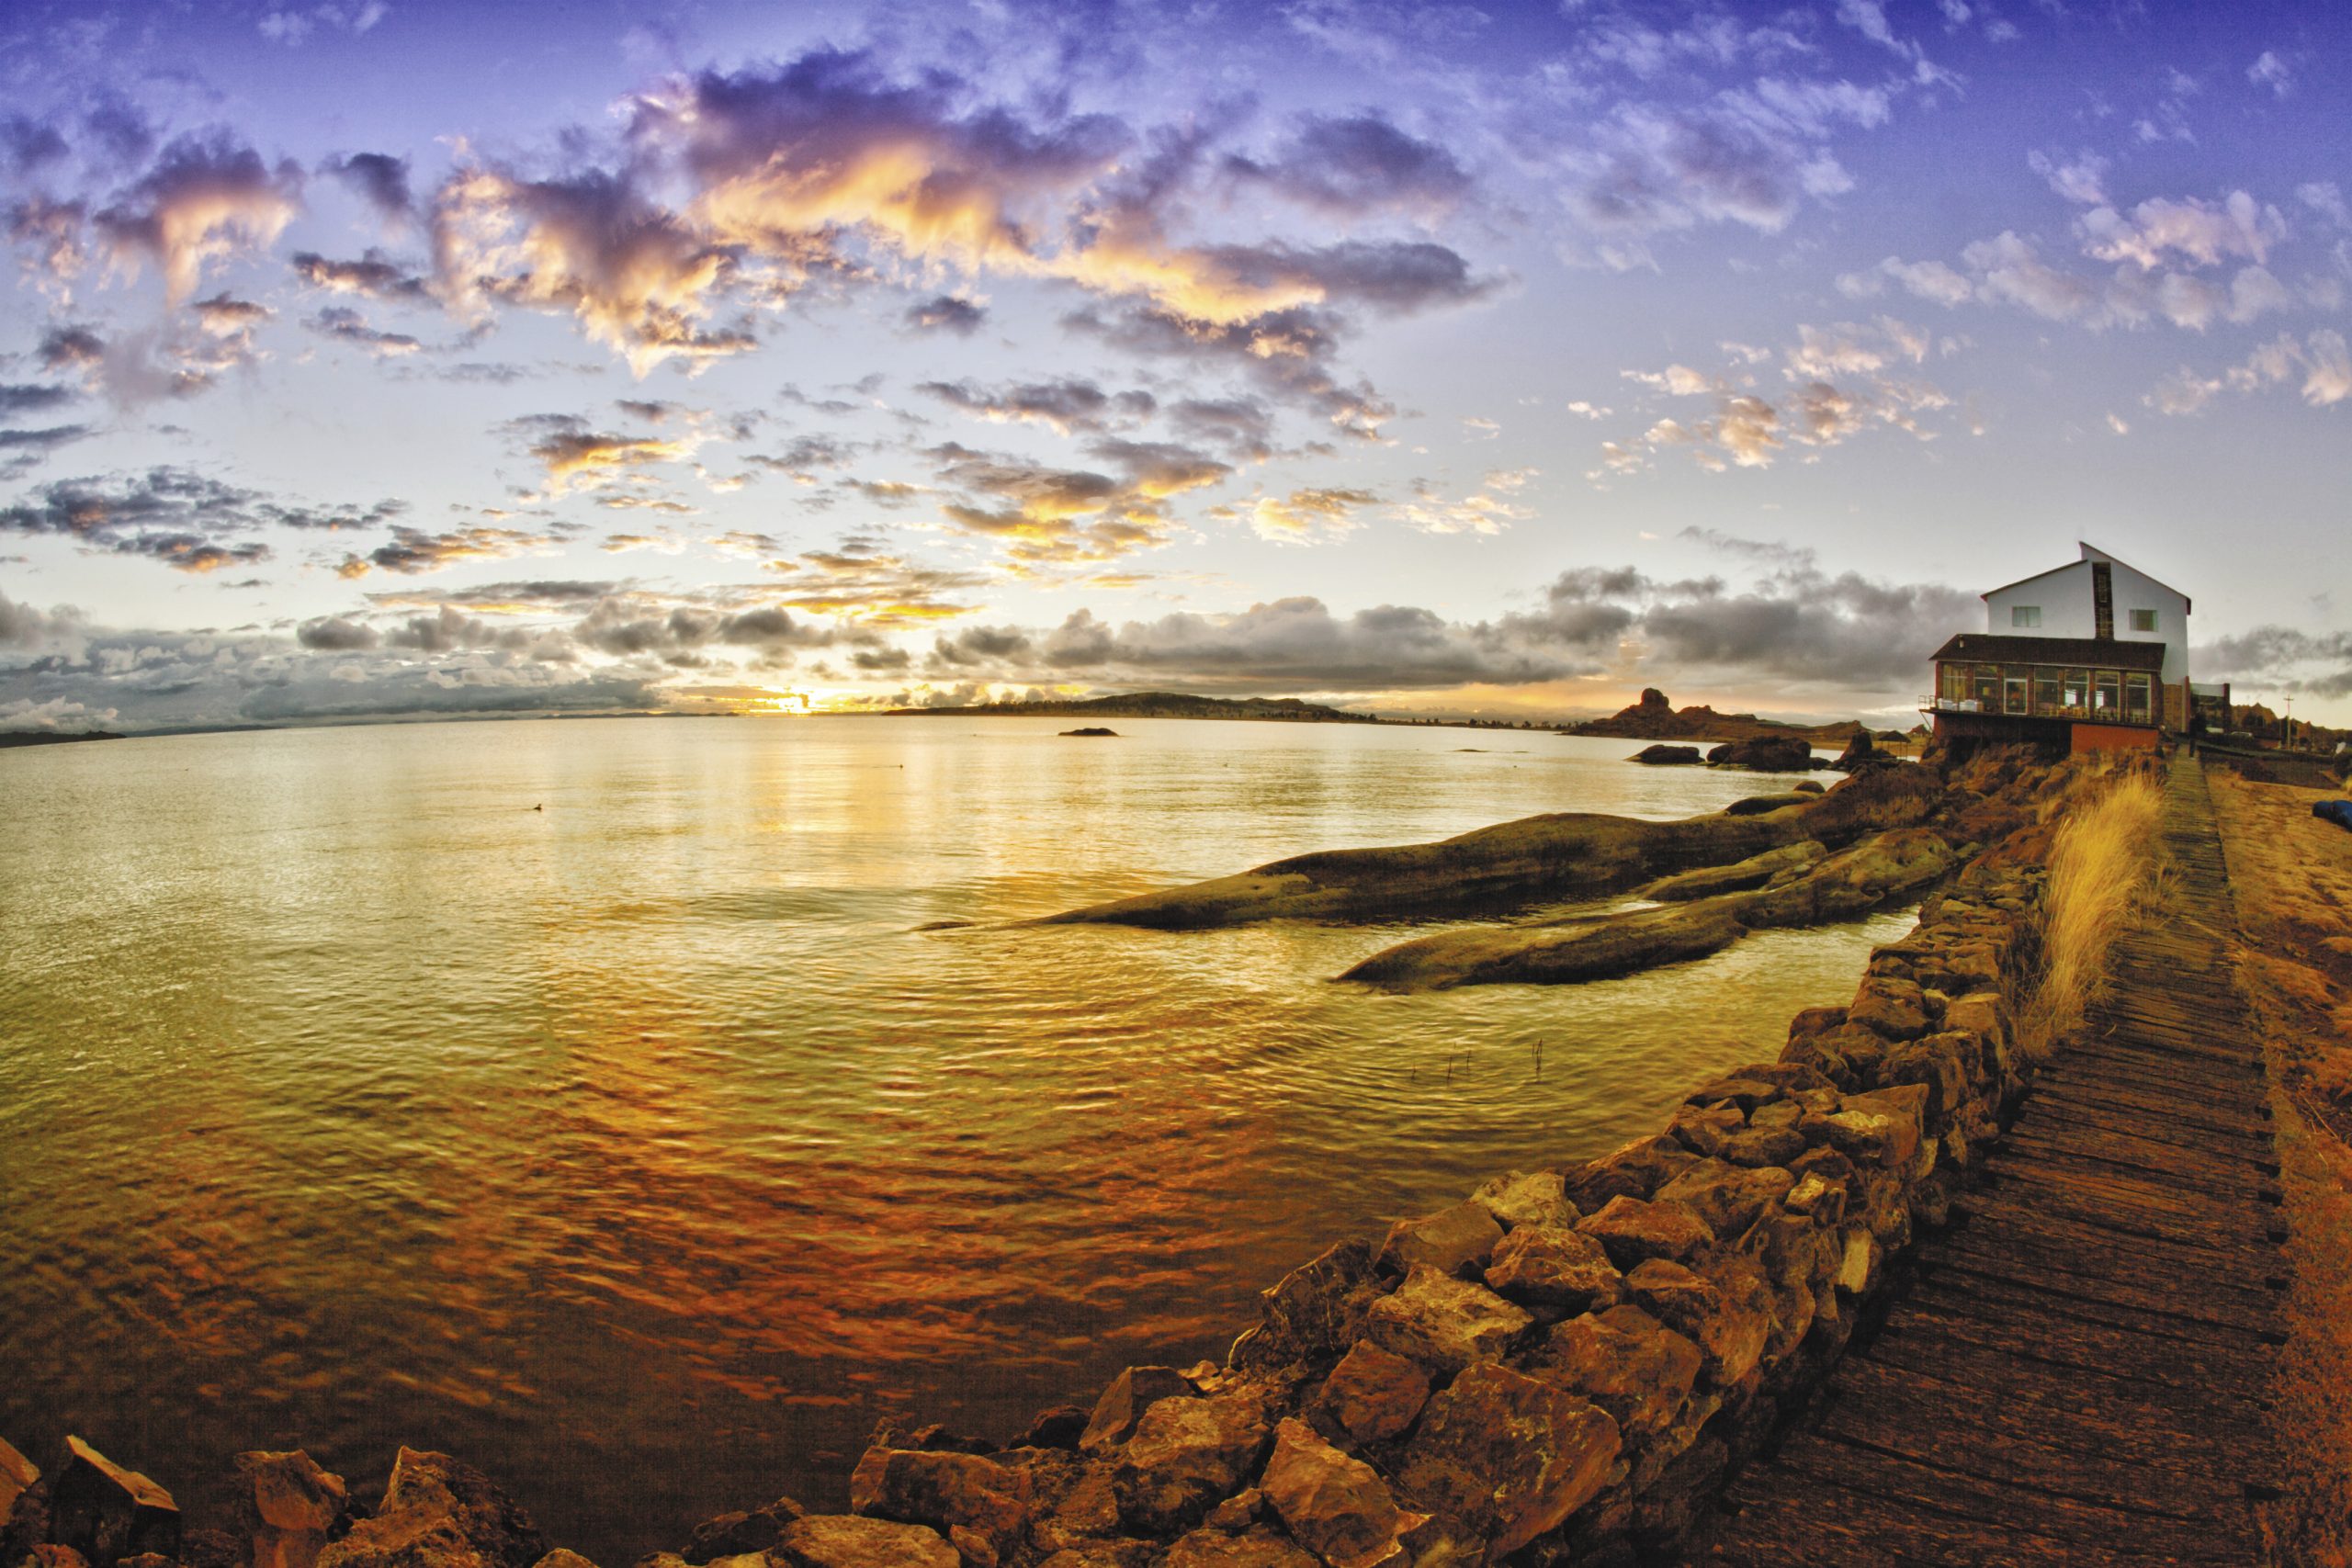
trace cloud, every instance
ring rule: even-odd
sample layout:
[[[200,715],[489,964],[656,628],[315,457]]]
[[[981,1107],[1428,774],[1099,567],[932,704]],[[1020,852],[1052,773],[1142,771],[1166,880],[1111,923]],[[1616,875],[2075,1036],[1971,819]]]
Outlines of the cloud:
[[[345,579],[360,578],[375,568],[403,575],[420,575],[471,561],[504,559],[551,545],[550,536],[485,525],[435,534],[409,526],[395,525],[392,540],[363,555],[348,555],[337,570]]]
[[[1112,471],[1063,468],[1014,456],[982,452],[951,442],[929,450],[940,485],[961,497],[942,505],[942,517],[963,531],[999,540],[1014,560],[1029,566],[1105,561],[1163,543],[1173,523],[1164,502],[1176,496],[1219,482],[1232,474],[1231,466],[1208,454],[1179,444],[1105,439],[1087,448]]]
[[[1873,298],[1881,295],[1890,281],[1915,297],[1952,309],[1974,297],[1975,286],[1941,261],[1907,263],[1890,255],[1868,271],[1840,275],[1836,286],[1850,298]]]
[[[268,547],[258,543],[223,544],[216,536],[252,529],[259,524],[261,496],[179,468],[160,466],[143,473],[107,479],[89,478],[61,480],[40,487],[28,499],[0,510],[0,532],[65,538],[89,549],[153,559],[186,572],[203,575],[225,565],[254,563],[270,558]]]
[[[2092,207],[2106,207],[2108,199],[2104,188],[2104,177],[2111,161],[2086,149],[2065,163],[2038,151],[2029,153],[2029,165],[2047,181],[2052,190],[2067,200]]]
[[[1013,385],[993,389],[978,387],[968,381],[919,383],[915,389],[967,413],[996,423],[1027,422],[1046,425],[1065,435],[1102,430],[1115,419],[1132,420],[1148,416],[1157,406],[1151,394],[1138,390],[1107,394],[1091,380],[1062,378],[1050,381]]]
[[[62,649],[70,658],[77,658],[88,625],[85,613],[72,606],[54,606],[47,612],[11,599],[0,592],[0,649]]]
[[[431,295],[424,278],[390,260],[383,253],[371,247],[356,261],[335,261],[311,251],[295,252],[288,262],[296,276],[309,286],[334,293],[355,295],[390,302],[419,305],[431,302]]]
[[[390,6],[382,0],[353,0],[348,5],[330,2],[306,9],[288,7],[266,10],[255,25],[258,31],[270,41],[290,48],[301,46],[312,34],[323,28],[342,31],[354,36],[367,33],[390,14]]]
[[[639,479],[640,470],[655,465],[689,460],[707,437],[698,430],[666,437],[636,436],[598,431],[579,416],[564,414],[528,415],[506,422],[501,429],[526,440],[527,454],[544,466],[550,497],[576,490],[593,491]]]
[[[1289,138],[1264,162],[1236,154],[1227,157],[1224,170],[1239,183],[1261,186],[1313,209],[1344,218],[1394,212],[1426,219],[1440,218],[1456,207],[1471,190],[1471,176],[1445,147],[1410,136],[1376,112],[1342,116],[1307,115]]]
[[[267,249],[300,210],[301,173],[290,161],[273,167],[227,130],[179,136],[164,148],[153,167],[117,201],[97,212],[92,220],[118,266],[135,274],[141,258],[153,260],[164,276],[166,303],[175,306],[189,298],[207,266],[243,252]]]
[[[304,321],[305,328],[322,336],[356,347],[378,358],[401,357],[417,353],[423,344],[413,335],[381,331],[372,328],[356,310],[339,306],[322,309]]]
[[[756,340],[742,327],[715,328],[707,321],[722,287],[739,268],[735,251],[698,236],[674,214],[641,196],[626,177],[593,171],[567,179],[528,180],[483,164],[458,170],[435,195],[431,218],[439,292],[456,308],[484,320],[491,301],[571,314],[589,336],[620,354],[639,377],[673,357],[692,367],[752,349]]]
[[[74,400],[78,394],[72,388],[53,385],[18,383],[0,385],[0,417],[8,417],[56,408]]]
[[[2292,65],[2273,50],[2265,50],[2246,69],[2245,75],[2249,83],[2269,89],[2276,97],[2284,98],[2293,91],[2295,85],[2295,73]]]
[[[1341,536],[1360,526],[1357,512],[1377,503],[1380,498],[1371,491],[1342,487],[1301,487],[1281,496],[1259,496],[1238,506],[1217,509],[1220,514],[1241,518],[1261,538],[1282,543],[1304,543],[1317,538]]]
[[[2184,365],[2159,381],[2142,400],[2147,406],[2168,416],[2201,413],[2225,389],[2245,394],[2301,379],[2300,391],[2305,402],[2312,407],[2330,407],[2352,398],[2352,355],[2342,333],[2331,329],[2319,329],[2300,340],[2286,333],[2256,346],[2246,359],[2208,378]]]
[[[1444,500],[1427,485],[1417,486],[1418,499],[1398,503],[1393,510],[1398,518],[1424,533],[1442,535],[1463,533],[1491,535],[1502,533],[1512,522],[1533,516],[1533,510],[1511,499],[1538,472],[1533,468],[1489,470],[1478,491],[1458,500]]]
[[[2240,189],[2215,205],[2194,197],[2179,200],[2158,197],[2141,202],[2127,216],[2108,206],[2098,207],[2076,220],[2085,254],[2098,260],[2135,263],[2143,272],[2158,267],[2172,252],[2199,265],[2211,265],[2231,255],[2263,263],[2270,247],[2285,238],[2286,223],[2277,208],[2257,204],[2249,194]]]
[[[407,159],[372,152],[327,158],[319,166],[319,172],[339,181],[364,201],[388,227],[403,227],[413,219],[415,204],[410,183],[410,164]]]
[[[985,308],[967,299],[952,294],[940,294],[909,307],[902,319],[909,327],[921,331],[947,333],[967,338],[983,324],[989,313]]]

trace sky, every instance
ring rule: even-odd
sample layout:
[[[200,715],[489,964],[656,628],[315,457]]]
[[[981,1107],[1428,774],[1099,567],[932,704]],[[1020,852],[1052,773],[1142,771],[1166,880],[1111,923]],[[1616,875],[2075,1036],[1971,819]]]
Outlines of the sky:
[[[2191,672],[2325,723],[2352,724],[2352,6],[2061,0],[1830,0],[1784,6],[1393,3],[448,4],[417,0],[69,6],[18,2],[0,20],[0,205],[9,250],[0,340],[0,728],[144,728],[625,709],[784,712],[1146,689],[1309,697],[1384,712],[1549,718],[1615,709],[1643,689],[1772,715],[1912,721],[1938,644],[1984,625],[1983,591],[2073,559],[2085,539],[2191,595]]]

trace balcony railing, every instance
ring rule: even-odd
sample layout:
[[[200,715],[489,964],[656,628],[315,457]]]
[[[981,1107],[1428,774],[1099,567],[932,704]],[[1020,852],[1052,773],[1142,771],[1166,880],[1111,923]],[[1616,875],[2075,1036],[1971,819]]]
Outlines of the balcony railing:
[[[2152,726],[2158,721],[2147,708],[2100,707],[2044,704],[2007,705],[1973,699],[1928,694],[1919,698],[1919,710],[1928,713],[1975,714],[1990,716],[2026,716],[2075,721]]]

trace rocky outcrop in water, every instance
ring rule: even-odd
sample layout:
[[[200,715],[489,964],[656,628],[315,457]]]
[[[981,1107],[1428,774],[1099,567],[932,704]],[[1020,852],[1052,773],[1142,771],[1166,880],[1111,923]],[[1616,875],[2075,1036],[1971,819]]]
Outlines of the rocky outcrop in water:
[[[1714,747],[1705,754],[1710,765],[1745,768],[1751,771],[1773,773],[1804,773],[1816,768],[1810,742],[1800,739],[1774,737],[1738,741]]]
[[[1695,765],[1702,763],[1705,758],[1696,746],[1661,744],[1650,745],[1632,755],[1628,761],[1646,765]]]
[[[1716,814],[1665,823],[1589,813],[1532,817],[1429,844],[1324,852],[1278,861],[1241,874],[1069,911],[1038,923],[1110,923],[1170,930],[1219,928],[1276,919],[1340,921],[1454,914],[1608,895],[1683,870],[1728,864],[1783,845],[1809,840],[1841,848],[1871,830],[1923,823],[1946,803],[1940,782],[1929,769],[1902,767],[1848,781],[1834,792],[1749,815]]]

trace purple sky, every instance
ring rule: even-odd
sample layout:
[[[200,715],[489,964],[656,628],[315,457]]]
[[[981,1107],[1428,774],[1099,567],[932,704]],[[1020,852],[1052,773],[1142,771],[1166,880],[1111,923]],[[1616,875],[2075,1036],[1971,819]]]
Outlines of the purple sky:
[[[0,728],[124,728],[622,706],[833,705],[1144,687],[1321,697],[1385,710],[1546,716],[1616,707],[1645,683],[1721,706],[1909,722],[1931,649],[1984,618],[1976,593],[2100,546],[2193,595],[2194,673],[2352,723],[2346,502],[2351,493],[2352,16],[2344,6],[1835,0],[1811,6],[1261,5],[501,6],[336,0],[327,4],[11,7],[0,42],[0,194],[15,263],[0,343]]]

